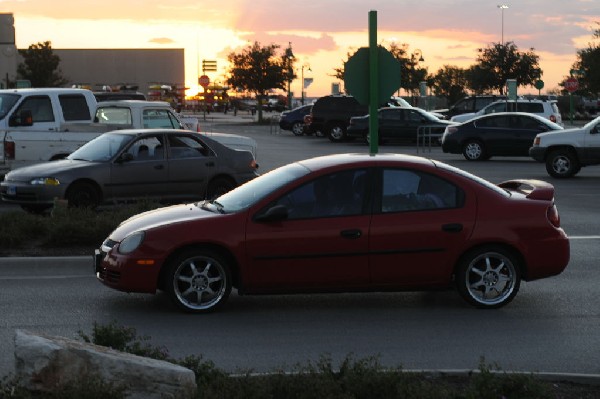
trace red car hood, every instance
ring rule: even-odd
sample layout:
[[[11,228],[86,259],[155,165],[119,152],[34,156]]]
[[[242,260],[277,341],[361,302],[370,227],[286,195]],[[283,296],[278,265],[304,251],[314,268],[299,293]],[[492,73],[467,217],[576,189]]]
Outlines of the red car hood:
[[[124,221],[111,233],[109,239],[120,242],[128,235],[135,231],[152,229],[167,224],[173,224],[206,218],[217,217],[221,214],[207,211],[201,208],[199,203],[189,203],[156,209],[136,215]]]

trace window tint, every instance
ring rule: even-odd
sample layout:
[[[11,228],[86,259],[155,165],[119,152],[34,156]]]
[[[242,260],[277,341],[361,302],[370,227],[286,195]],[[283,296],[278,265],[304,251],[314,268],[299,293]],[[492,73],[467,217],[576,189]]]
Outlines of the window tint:
[[[385,169],[383,173],[382,196],[381,209],[381,213],[425,210],[454,208],[462,206],[462,191],[453,184],[436,176],[416,171],[404,169]]]
[[[381,119],[399,121],[403,119],[402,117],[403,113],[402,110],[398,110],[386,109],[387,110],[382,110],[380,114]]]
[[[28,110],[32,113],[33,121],[34,123],[39,122],[51,122],[55,121],[54,115],[50,98],[47,96],[33,96],[25,99],[21,104],[17,112],[24,110]]]
[[[146,136],[132,143],[132,145],[128,148],[127,152],[133,155],[134,161],[162,160],[164,156],[162,151],[163,145],[162,140],[162,135],[158,135],[154,136]]]
[[[174,159],[195,158],[209,155],[210,151],[199,142],[187,136],[182,136],[168,135],[169,151],[169,158]]]
[[[288,210],[288,219],[299,219],[355,215],[362,214],[365,196],[366,171],[361,169],[336,173],[320,177],[288,193],[276,201],[274,205],[284,205]]]
[[[143,122],[144,128],[161,128],[176,129],[180,129],[181,127],[178,121],[172,113],[167,110],[159,109],[149,109],[143,111]]]
[[[59,102],[61,106],[65,121],[90,120],[91,117],[88,105],[86,99],[83,95],[77,94],[67,94],[65,95],[59,95]]]
[[[504,102],[500,102],[502,103],[492,104],[487,107],[486,108],[484,114],[487,114],[499,112],[505,112],[506,110],[506,103]]]
[[[542,113],[544,112],[544,108],[542,103],[517,103],[517,111],[521,112],[536,113]]]
[[[132,118],[130,109],[126,107],[99,107],[96,112],[94,122],[102,124],[132,125]]]

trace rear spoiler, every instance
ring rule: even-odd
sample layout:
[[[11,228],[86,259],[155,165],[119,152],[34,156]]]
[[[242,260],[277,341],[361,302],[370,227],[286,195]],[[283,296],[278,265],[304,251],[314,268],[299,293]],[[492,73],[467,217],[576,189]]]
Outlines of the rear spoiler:
[[[553,185],[545,181],[530,179],[521,179],[517,180],[511,180],[500,183],[498,187],[522,193],[529,199],[552,201],[554,197],[555,190]]]

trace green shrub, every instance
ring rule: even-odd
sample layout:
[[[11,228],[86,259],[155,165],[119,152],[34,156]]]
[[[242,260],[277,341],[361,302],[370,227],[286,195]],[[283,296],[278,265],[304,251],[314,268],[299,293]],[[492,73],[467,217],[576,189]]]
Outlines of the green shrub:
[[[31,214],[20,211],[7,212],[0,214],[0,254],[8,253],[12,250],[30,246],[59,248],[97,246],[123,221],[136,214],[161,207],[160,203],[152,201],[140,201],[135,203],[116,205],[100,210],[93,210],[85,208],[69,208],[61,203],[57,203],[49,214]]]

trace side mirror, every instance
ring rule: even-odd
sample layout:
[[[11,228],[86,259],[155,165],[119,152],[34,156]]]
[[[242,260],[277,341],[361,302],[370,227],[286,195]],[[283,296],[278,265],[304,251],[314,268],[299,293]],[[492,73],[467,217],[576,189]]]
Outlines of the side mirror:
[[[20,126],[33,126],[33,119],[31,110],[24,109],[19,111],[12,115],[9,119],[9,126],[13,127]]]
[[[264,212],[260,214],[255,217],[255,221],[262,222],[266,222],[283,220],[287,219],[288,215],[288,208],[284,205],[276,205],[269,208]]]
[[[132,161],[134,158],[132,154],[127,152],[125,152],[121,154],[116,161],[118,163],[124,163]]]

